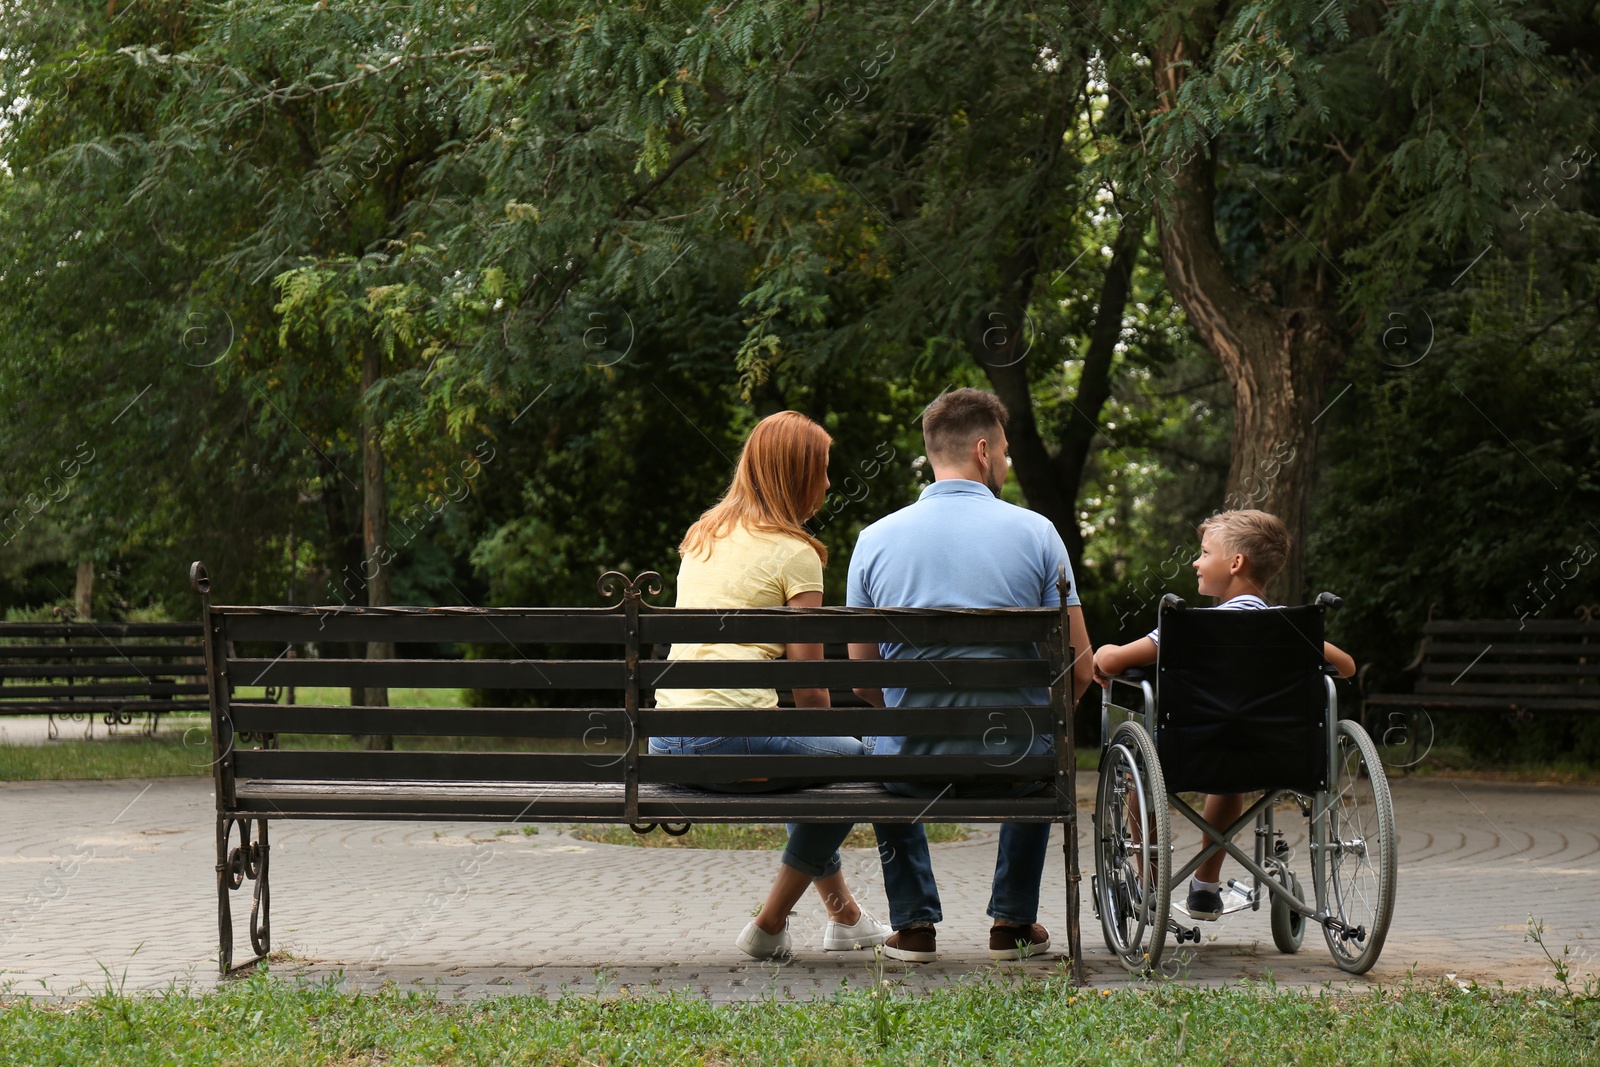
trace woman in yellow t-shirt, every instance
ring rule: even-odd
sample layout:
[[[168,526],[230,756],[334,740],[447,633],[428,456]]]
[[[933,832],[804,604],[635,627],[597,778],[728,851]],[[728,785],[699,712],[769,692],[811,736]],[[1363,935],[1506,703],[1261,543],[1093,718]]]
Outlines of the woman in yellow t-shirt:
[[[828,490],[827,465],[831,438],[821,426],[798,412],[785,411],[765,418],[750,432],[726,495],[689,529],[680,547],[677,606],[698,608],[815,607],[822,604],[822,572],[828,550],[801,525],[819,509]],[[824,835],[827,855],[807,846],[812,835],[804,824],[792,825],[780,870],[760,914],[739,935],[738,946],[759,959],[790,955],[789,914],[808,886],[815,885],[829,914],[824,950],[860,948],[883,943],[892,931],[858,906],[846,883],[833,835]],[[652,737],[649,750],[656,754],[863,754],[863,743],[855,737],[808,736]],[[821,659],[821,644],[674,644],[668,660]],[[657,707],[777,707],[777,693],[772,689],[657,689]],[[823,688],[793,690],[796,709],[829,707],[829,692]],[[780,785],[745,783],[731,788],[741,790],[784,788]]]

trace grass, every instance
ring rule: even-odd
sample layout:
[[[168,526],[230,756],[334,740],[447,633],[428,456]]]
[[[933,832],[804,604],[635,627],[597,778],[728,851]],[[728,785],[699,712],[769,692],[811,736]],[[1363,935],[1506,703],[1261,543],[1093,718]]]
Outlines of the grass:
[[[1291,991],[1254,983],[1209,990],[1162,984],[1099,992],[1071,987],[1062,977],[1018,981],[998,971],[914,997],[875,977],[823,999],[799,1002],[768,999],[720,1007],[691,996],[622,988],[596,997],[570,995],[555,1001],[514,995],[462,1002],[392,987],[369,995],[258,974],[205,994],[126,997],[111,991],[76,1005],[55,1008],[21,1000],[0,1009],[0,1045],[8,1062],[36,1065],[367,1065],[710,1065],[783,1063],[828,1065],[990,1063],[1009,1065],[1181,1063],[1185,1067],[1272,1062],[1317,1067],[1346,1064],[1564,1065],[1595,1062],[1595,1018],[1569,1014],[1558,990],[1519,991],[1407,983],[1356,994]]]
[[[787,843],[788,835],[784,825],[756,824],[697,823],[681,838],[661,832],[637,834],[626,826],[582,825],[568,830],[569,834],[580,839],[608,844],[658,848],[685,848],[723,850],[778,850]],[[972,835],[970,829],[959,824],[931,823],[925,826],[929,843],[945,843],[963,841]],[[876,841],[869,826],[859,826],[852,830],[841,847],[846,848],[876,848]],[[536,832],[535,827],[523,827],[523,833]]]

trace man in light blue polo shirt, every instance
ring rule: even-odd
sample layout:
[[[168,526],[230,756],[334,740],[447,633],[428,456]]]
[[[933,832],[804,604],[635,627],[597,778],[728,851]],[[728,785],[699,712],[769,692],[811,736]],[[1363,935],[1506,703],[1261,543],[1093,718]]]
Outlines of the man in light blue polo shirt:
[[[1059,606],[1058,567],[1073,575],[1064,544],[1054,526],[1041,515],[998,499],[1009,468],[1005,408],[993,393],[962,388],[937,398],[923,414],[924,437],[935,480],[915,503],[864,529],[850,561],[847,604],[852,607],[951,608],[1033,608]],[[1049,949],[1049,933],[1037,920],[1039,892],[1050,832],[1050,824],[1003,824],[988,911],[993,920],[989,951],[995,959],[1012,959]],[[899,846],[884,862],[885,888],[896,920],[896,930],[883,949],[892,958],[926,963],[936,958],[935,924],[943,918],[925,841],[920,848]],[[1004,755],[1051,752],[1051,737],[1043,735],[1009,737],[880,737],[867,739],[869,752],[917,754],[980,752]],[[875,706],[996,706],[1049,703],[1048,689],[976,690],[891,690],[856,690]],[[851,644],[851,658],[1023,658],[1037,655],[1036,650],[1002,646]],[[1089,645],[1075,589],[1066,600],[1077,658],[1073,666],[1073,701],[1081,697],[1093,677]],[[941,788],[892,784],[887,788],[911,795],[937,796]]]

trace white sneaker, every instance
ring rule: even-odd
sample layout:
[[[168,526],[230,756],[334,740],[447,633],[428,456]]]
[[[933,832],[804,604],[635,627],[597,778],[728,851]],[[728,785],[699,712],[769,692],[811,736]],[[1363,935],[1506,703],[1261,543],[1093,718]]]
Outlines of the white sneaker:
[[[843,951],[856,950],[884,944],[892,932],[890,927],[863,910],[855,925],[847,926],[831,920],[826,925],[823,940],[824,951]]]
[[[771,934],[764,931],[753,920],[746,925],[736,941],[737,947],[750,956],[759,959],[785,959],[792,955],[791,940],[786,919],[784,929],[777,934]]]

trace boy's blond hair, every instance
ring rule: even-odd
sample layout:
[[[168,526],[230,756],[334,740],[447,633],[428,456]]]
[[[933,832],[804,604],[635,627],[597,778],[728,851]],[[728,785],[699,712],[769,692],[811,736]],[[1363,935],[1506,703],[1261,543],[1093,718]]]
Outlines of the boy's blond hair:
[[[1248,562],[1252,576],[1257,582],[1265,583],[1276,577],[1285,565],[1292,539],[1282,521],[1270,513],[1258,510],[1232,510],[1218,513],[1202,522],[1198,528],[1202,537],[1208,532],[1215,532],[1227,554],[1242,554]]]

